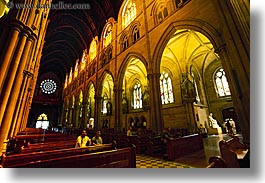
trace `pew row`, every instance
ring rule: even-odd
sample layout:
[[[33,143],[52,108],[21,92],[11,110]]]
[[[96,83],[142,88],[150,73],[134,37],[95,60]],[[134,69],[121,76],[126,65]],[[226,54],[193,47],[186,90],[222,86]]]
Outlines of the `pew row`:
[[[200,150],[204,148],[203,143],[202,136],[198,134],[192,134],[194,135],[190,135],[179,138],[173,138],[167,139],[167,147],[168,159],[173,161],[178,158],[184,155],[186,155]]]
[[[227,167],[230,168],[248,168],[250,167],[249,146],[244,144],[240,142],[238,137],[236,136],[235,135],[232,139],[226,140],[221,140],[219,143],[220,152],[222,157],[227,163]]]
[[[38,128],[26,128],[26,129],[17,133],[17,135],[23,135],[38,134],[55,134],[59,132],[55,132],[51,130],[49,130]]]
[[[60,134],[55,134],[57,135],[51,134],[46,134],[44,135],[22,135],[14,137],[11,139],[9,141],[7,145],[7,154],[12,154],[21,153],[21,149],[24,148],[26,148],[30,146],[33,147],[34,145],[32,144],[36,144],[36,146],[39,146],[41,142],[42,143],[55,143],[59,141],[68,141],[68,142],[72,141],[72,142],[76,140],[73,136]]]
[[[22,145],[20,152],[22,154],[32,153],[35,152],[39,152],[51,150],[61,149],[70,148],[74,148],[75,146],[76,141],[74,140],[70,140],[72,141],[65,141],[63,144],[60,140],[58,143],[52,143],[50,146],[49,144],[36,146],[30,147],[30,146],[26,148],[25,149]]]
[[[4,168],[8,168],[9,167],[14,166],[17,164],[22,164],[32,162],[41,161],[60,157],[73,156],[75,155],[86,154],[94,152],[110,150],[115,149],[115,145],[114,147],[113,144],[102,144],[104,145],[96,146],[91,146],[80,148],[71,148],[54,150],[38,152],[23,154],[8,155],[8,156],[3,155],[1,164]]]
[[[44,160],[33,161],[25,163],[17,164],[9,166],[9,168],[136,168],[136,156],[135,147],[129,147],[125,148],[105,151],[104,151],[78,155],[62,156],[61,157]]]

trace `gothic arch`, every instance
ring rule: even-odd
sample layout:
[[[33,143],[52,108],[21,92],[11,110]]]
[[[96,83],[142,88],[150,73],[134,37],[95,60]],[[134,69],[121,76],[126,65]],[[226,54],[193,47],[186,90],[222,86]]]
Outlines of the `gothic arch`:
[[[122,88],[122,84],[124,75],[128,64],[130,60],[130,58],[134,57],[135,58],[140,60],[144,65],[146,69],[148,68],[148,64],[145,58],[141,54],[133,52],[131,52],[127,54],[118,71],[117,81],[115,82],[117,82],[117,86],[118,88]]]
[[[161,37],[157,44],[156,43],[157,46],[154,51],[151,61],[155,61],[153,69],[154,69],[154,72],[159,73],[160,71],[160,64],[164,49],[171,38],[171,37],[177,30],[182,29],[188,29],[200,32],[201,33],[209,39],[213,46],[215,51],[217,52],[224,46],[224,42],[222,38],[220,33],[216,29],[206,22],[199,20],[194,19],[192,20],[182,20],[176,21],[171,23]]]

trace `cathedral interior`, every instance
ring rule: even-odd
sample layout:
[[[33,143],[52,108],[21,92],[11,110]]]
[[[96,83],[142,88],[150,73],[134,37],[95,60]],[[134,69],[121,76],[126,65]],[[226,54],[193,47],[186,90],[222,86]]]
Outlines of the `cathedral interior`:
[[[250,0],[75,0],[0,0],[0,154],[6,154],[8,142],[26,129],[39,128],[76,136],[81,133],[80,129],[95,130],[124,134],[130,127],[135,135],[151,132],[152,135],[160,135],[166,129],[170,129],[175,138],[198,133],[202,129],[206,130],[207,135],[226,135],[227,131],[225,124],[228,119],[234,121],[234,129],[244,144],[250,145],[250,6]]]

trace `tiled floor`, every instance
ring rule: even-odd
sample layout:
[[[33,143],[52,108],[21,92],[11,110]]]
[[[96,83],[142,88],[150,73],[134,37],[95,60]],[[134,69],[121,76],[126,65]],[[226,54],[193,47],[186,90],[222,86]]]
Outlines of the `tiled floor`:
[[[215,135],[207,136],[209,137],[203,139],[204,149],[177,159],[173,162],[174,161],[167,161],[162,159],[151,157],[144,155],[137,155],[136,160],[136,167],[139,168],[204,168],[208,165],[208,161],[209,157],[214,156],[220,156],[219,145],[219,141],[222,140],[226,140],[230,138],[225,134],[221,134],[219,135]],[[241,135],[237,135],[241,140],[242,136]]]
[[[187,165],[171,161],[167,161],[162,159],[152,157],[143,155],[137,155],[136,158],[136,167],[139,168],[194,168],[194,167]]]

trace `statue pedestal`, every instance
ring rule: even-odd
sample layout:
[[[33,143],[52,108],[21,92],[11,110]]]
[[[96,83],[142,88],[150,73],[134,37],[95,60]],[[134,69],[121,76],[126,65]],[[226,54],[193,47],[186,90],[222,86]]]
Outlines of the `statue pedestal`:
[[[208,135],[215,135],[222,134],[222,128],[221,127],[215,128],[213,128],[209,127],[208,130]]]

